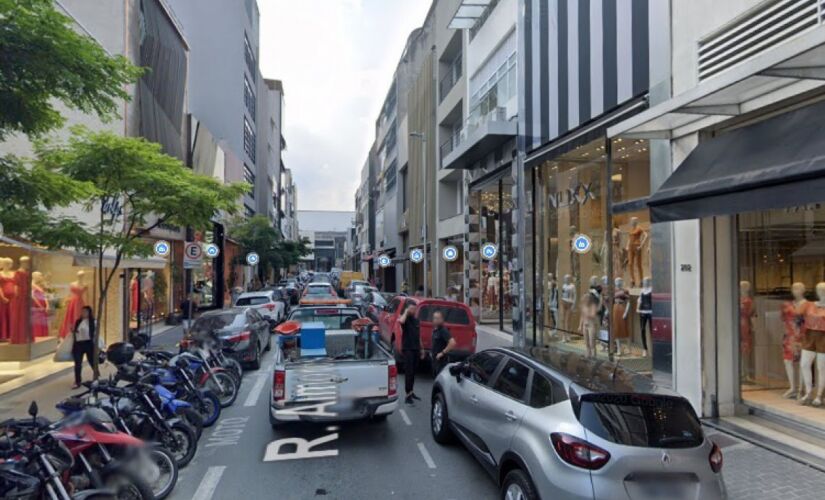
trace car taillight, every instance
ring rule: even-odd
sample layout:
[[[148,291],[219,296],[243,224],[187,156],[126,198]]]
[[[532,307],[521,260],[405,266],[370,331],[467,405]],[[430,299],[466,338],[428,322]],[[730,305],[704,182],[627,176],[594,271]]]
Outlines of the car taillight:
[[[567,434],[561,433],[552,433],[551,438],[554,448],[561,459],[570,464],[579,467],[590,470],[597,470],[604,466],[610,459],[610,453],[585,441]]]
[[[225,340],[231,342],[235,342],[248,341],[251,336],[251,331],[243,331],[232,335],[225,338]]]
[[[274,372],[273,379],[273,400],[277,402],[283,400],[285,395],[285,372],[279,370]]]
[[[270,302],[270,304],[266,304],[264,307],[270,311],[273,311],[275,308],[275,304],[271,304]]]
[[[474,334],[472,338],[472,347],[475,348],[477,344],[477,332],[474,332]]]
[[[397,366],[393,364],[388,365],[388,396],[393,396],[397,394]]]
[[[721,450],[716,443],[713,443],[713,447],[709,456],[709,460],[710,466],[714,473],[720,473],[723,465],[723,456]]]

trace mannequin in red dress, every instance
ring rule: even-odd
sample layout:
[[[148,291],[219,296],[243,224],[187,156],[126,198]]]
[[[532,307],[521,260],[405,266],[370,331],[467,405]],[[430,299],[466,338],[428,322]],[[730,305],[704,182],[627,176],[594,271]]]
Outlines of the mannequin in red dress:
[[[70,283],[70,293],[66,303],[66,310],[60,330],[60,337],[63,338],[72,331],[76,322],[80,317],[82,309],[86,304],[85,297],[87,286],[84,282],[85,272],[80,270],[77,274],[77,281]]]
[[[16,295],[10,303],[10,306],[13,323],[10,333],[10,342],[13,344],[23,344],[29,342],[29,326],[27,322],[29,315],[29,301],[31,285],[30,282],[30,259],[27,255],[19,258],[19,268],[13,273],[16,286]]]
[[[751,295],[751,284],[747,281],[740,281],[740,308],[739,321],[741,365],[742,374],[746,379],[750,373],[750,358],[753,348],[753,337],[752,318],[756,316]]]
[[[138,308],[139,304],[138,283],[138,273],[133,271],[132,276],[130,283],[130,314],[132,318],[137,317]]]
[[[32,273],[32,296],[31,319],[33,338],[46,337],[49,335],[49,327],[48,323],[49,309],[49,303],[45,292],[46,286],[45,278],[42,273],[36,271]]]
[[[783,339],[783,361],[789,382],[789,389],[782,396],[786,398],[795,398],[802,384],[796,384],[799,379],[797,366],[800,360],[801,343],[804,332],[804,314],[808,306],[808,302],[804,296],[806,288],[803,282],[793,283],[791,288],[793,300],[784,303],[781,308],[781,316],[785,332]]]
[[[0,341],[11,341],[12,333],[17,328],[16,311],[14,311],[12,306],[17,296],[17,287],[14,273],[11,269],[13,262],[11,258],[0,258]]]

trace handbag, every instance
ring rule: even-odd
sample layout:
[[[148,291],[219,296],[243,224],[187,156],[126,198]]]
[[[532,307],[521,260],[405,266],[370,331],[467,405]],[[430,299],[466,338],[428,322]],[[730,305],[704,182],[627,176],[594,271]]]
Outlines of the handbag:
[[[53,361],[58,362],[66,362],[73,361],[73,356],[72,352],[74,341],[74,334],[69,334],[61,340],[53,357]]]

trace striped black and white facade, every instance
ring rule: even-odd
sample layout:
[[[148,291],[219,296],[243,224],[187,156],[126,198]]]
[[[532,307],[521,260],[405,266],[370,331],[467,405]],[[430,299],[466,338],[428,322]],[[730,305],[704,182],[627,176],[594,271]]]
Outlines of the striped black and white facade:
[[[521,106],[519,117],[524,147],[527,153],[558,138],[607,113],[636,97],[646,94],[650,85],[650,40],[651,26],[656,23],[666,23],[667,19],[653,19],[659,10],[652,5],[660,0],[521,0],[519,63],[522,69]]]

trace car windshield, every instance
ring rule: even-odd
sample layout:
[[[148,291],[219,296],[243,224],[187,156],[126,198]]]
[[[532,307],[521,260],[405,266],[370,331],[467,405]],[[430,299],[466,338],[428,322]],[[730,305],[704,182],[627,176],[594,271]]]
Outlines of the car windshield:
[[[236,305],[239,306],[251,306],[264,304],[269,303],[269,297],[265,296],[254,296],[250,297],[241,297],[237,300]]]
[[[328,286],[312,286],[307,288],[307,295],[320,296],[331,296],[332,292]]]
[[[192,333],[196,335],[208,334],[221,329],[232,326],[241,326],[244,322],[244,314],[222,313],[220,314],[202,316],[195,321],[192,327]]]
[[[585,394],[580,398],[579,420],[586,429],[602,438],[615,443],[628,446],[663,448],[685,448],[700,446],[704,439],[700,423],[692,407],[684,398],[649,394],[620,393],[608,394]]]
[[[347,329],[351,328],[352,322],[360,317],[356,311],[349,309],[344,309],[330,308],[328,309],[297,309],[290,314],[289,319],[303,323],[308,322],[318,322],[323,323],[326,329],[333,330]]]

